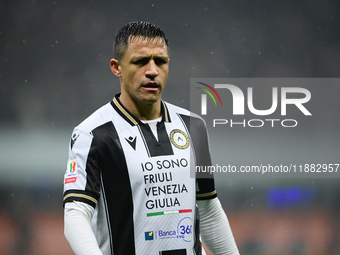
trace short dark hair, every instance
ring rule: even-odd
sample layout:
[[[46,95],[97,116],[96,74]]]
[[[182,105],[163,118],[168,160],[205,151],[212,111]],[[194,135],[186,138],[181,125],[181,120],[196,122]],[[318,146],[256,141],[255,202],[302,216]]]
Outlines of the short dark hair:
[[[150,41],[156,39],[160,39],[161,42],[166,44],[169,53],[169,47],[168,40],[165,35],[165,34],[160,28],[153,24],[149,22],[138,21],[136,22],[132,22],[128,23],[121,28],[116,34],[113,49],[114,58],[121,61],[126,51],[128,44],[136,38],[141,38],[142,40],[148,38]]]

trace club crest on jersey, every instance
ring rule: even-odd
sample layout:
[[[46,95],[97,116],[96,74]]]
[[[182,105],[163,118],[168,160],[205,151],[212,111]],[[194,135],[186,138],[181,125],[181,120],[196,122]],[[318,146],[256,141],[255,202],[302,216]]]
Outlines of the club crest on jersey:
[[[187,135],[182,131],[178,129],[175,129],[171,131],[170,136],[171,141],[174,146],[180,149],[186,149],[189,145],[189,139]]]

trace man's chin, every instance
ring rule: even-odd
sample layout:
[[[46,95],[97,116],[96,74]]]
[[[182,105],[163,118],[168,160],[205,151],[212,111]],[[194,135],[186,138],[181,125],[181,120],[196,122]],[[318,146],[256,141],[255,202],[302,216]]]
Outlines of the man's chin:
[[[155,93],[149,93],[146,95],[144,95],[140,98],[143,103],[148,104],[153,104],[159,101],[160,101],[161,97],[161,96],[158,92],[157,94]]]
[[[142,100],[142,103],[148,105],[152,105],[160,101],[160,97],[156,98],[147,98]]]

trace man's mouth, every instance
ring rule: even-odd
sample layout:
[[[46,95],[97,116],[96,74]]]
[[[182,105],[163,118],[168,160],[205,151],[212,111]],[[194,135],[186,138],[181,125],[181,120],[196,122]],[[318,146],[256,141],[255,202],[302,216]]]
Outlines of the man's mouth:
[[[151,82],[144,84],[142,87],[142,88],[150,91],[154,91],[158,90],[160,86],[155,82]]]

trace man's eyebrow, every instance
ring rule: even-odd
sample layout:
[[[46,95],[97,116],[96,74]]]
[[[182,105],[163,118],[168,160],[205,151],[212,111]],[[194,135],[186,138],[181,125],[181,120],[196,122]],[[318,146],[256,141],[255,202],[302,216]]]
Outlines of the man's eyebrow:
[[[133,62],[139,60],[146,59],[144,60],[151,59],[151,55],[146,55],[144,56],[137,56],[132,58],[131,61]]]
[[[166,60],[170,59],[166,56],[155,56],[154,59],[159,59]]]
[[[153,55],[147,55],[143,56],[137,56],[132,58],[131,61],[132,62],[138,61],[141,60],[149,60],[153,58],[154,59],[162,60],[164,61],[168,61],[169,58],[166,56],[161,56],[157,55],[153,57],[151,56]]]

